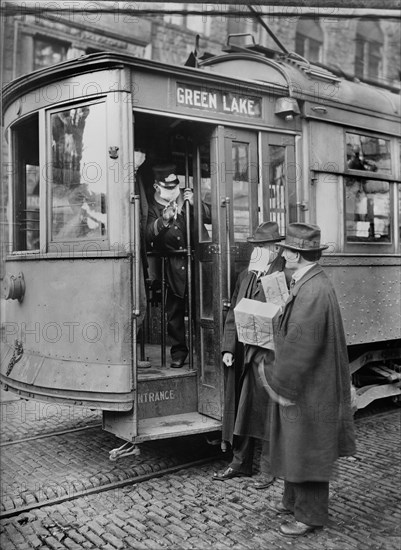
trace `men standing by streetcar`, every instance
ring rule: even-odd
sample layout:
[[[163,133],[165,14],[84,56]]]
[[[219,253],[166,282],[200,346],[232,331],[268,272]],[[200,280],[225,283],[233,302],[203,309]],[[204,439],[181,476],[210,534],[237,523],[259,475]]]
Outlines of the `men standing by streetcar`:
[[[225,390],[222,440],[231,443],[233,450],[233,458],[226,471],[215,473],[212,479],[222,481],[236,477],[252,474],[255,438],[262,441],[262,447],[260,465],[261,476],[255,484],[255,488],[262,489],[272,484],[274,479],[270,472],[268,456],[269,448],[269,437],[267,420],[268,400],[258,376],[258,365],[263,359],[268,366],[274,360],[274,351],[255,345],[243,344],[239,342],[234,316],[234,308],[244,297],[266,303],[266,299],[260,280],[261,276],[284,270],[285,261],[279,253],[278,243],[285,238],[280,235],[277,223],[269,221],[261,224],[256,230],[254,235],[247,239],[254,247],[248,268],[239,275],[225,323],[222,349],[225,368]]]

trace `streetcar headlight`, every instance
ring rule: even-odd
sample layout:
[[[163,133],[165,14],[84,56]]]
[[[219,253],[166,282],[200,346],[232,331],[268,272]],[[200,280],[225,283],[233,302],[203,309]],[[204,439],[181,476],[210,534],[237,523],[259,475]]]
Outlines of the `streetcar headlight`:
[[[275,111],[275,115],[282,117],[286,120],[292,120],[296,115],[300,115],[300,110],[296,99],[288,97],[283,97],[276,100]]]

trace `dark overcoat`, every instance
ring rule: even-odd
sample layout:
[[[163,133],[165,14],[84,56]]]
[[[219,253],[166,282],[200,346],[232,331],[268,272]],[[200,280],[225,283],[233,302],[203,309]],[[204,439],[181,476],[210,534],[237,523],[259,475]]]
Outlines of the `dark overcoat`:
[[[185,205],[175,219],[166,227],[164,226],[162,216],[165,207],[153,200],[148,207],[148,212],[146,232],[146,240],[149,250],[161,253],[172,253],[172,255],[167,257],[166,264],[166,276],[167,282],[173,294],[183,299],[185,297],[187,285],[187,256],[184,252],[180,254],[181,251],[185,251],[187,244],[187,235]],[[201,206],[202,212],[202,221],[205,223],[210,223],[210,208],[203,202]],[[201,224],[202,238],[207,240],[208,234],[205,225]],[[191,235],[194,235],[193,230],[193,217],[191,214]]]
[[[285,305],[278,327],[273,368],[267,370],[266,375],[269,384],[276,393],[291,400],[295,404],[283,407],[275,403],[271,404],[270,433],[271,471],[273,475],[294,483],[310,481],[328,481],[337,457],[351,455],[356,451],[350,400],[350,377],[346,342],[340,310],[334,289],[320,265],[316,264],[295,284]]]
[[[264,420],[267,414],[268,398],[262,386],[258,387],[256,373],[250,378],[245,376],[253,363],[258,363],[263,356],[267,364],[273,360],[274,353],[270,350],[250,345],[244,345],[238,340],[234,314],[234,309],[243,297],[260,301],[266,301],[261,287],[254,272],[249,272],[247,268],[239,274],[225,322],[222,346],[222,353],[229,352],[234,355],[234,364],[231,368],[224,366],[224,407],[222,427],[222,440],[232,443],[234,431],[237,435],[246,435],[263,439],[268,439],[268,430]],[[286,261],[280,255],[270,264],[268,273],[283,271]],[[238,409],[241,398],[241,410]]]

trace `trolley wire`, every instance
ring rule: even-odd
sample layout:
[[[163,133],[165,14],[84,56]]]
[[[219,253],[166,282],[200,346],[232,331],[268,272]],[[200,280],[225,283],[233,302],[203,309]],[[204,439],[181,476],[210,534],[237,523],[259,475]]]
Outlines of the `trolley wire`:
[[[162,9],[130,7],[126,1],[123,6],[116,6],[116,1],[111,9],[91,2],[81,7],[74,5],[63,7],[56,7],[52,4],[42,6],[38,4],[31,6],[25,3],[18,5],[7,4],[0,7],[0,15],[7,17],[36,15],[34,16],[59,15],[67,15],[70,20],[76,14],[92,15],[101,14],[109,14],[141,17],[163,15],[172,15],[208,17],[241,18],[258,19],[259,17],[297,19],[348,19],[379,20],[384,19],[401,20],[401,10],[396,8],[387,8],[390,13],[372,13],[366,12],[360,13],[356,11],[340,12],[327,6],[310,10],[292,5],[279,11],[269,9],[265,10],[260,9],[252,13],[248,10],[248,5],[235,4],[237,7],[228,10],[219,8],[196,9],[186,8]],[[126,21],[135,23],[134,19]]]

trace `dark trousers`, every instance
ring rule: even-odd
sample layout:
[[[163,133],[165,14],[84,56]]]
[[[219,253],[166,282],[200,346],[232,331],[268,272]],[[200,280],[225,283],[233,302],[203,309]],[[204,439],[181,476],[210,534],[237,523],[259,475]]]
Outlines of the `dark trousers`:
[[[283,505],[293,512],[296,520],[312,526],[321,526],[327,523],[328,517],[329,482],[310,482],[296,483],[284,481]]]
[[[252,475],[253,459],[254,454],[255,438],[246,436],[240,436],[234,435],[233,455],[233,459],[231,462],[230,466],[235,470],[248,475]],[[260,459],[260,473],[270,475],[269,454],[269,442],[262,439],[262,447]]]
[[[166,303],[167,327],[167,332],[170,339],[171,347],[171,357],[173,361],[184,361],[188,354],[188,349],[186,344],[185,331],[185,299],[180,298],[172,293],[169,288],[167,288]]]

